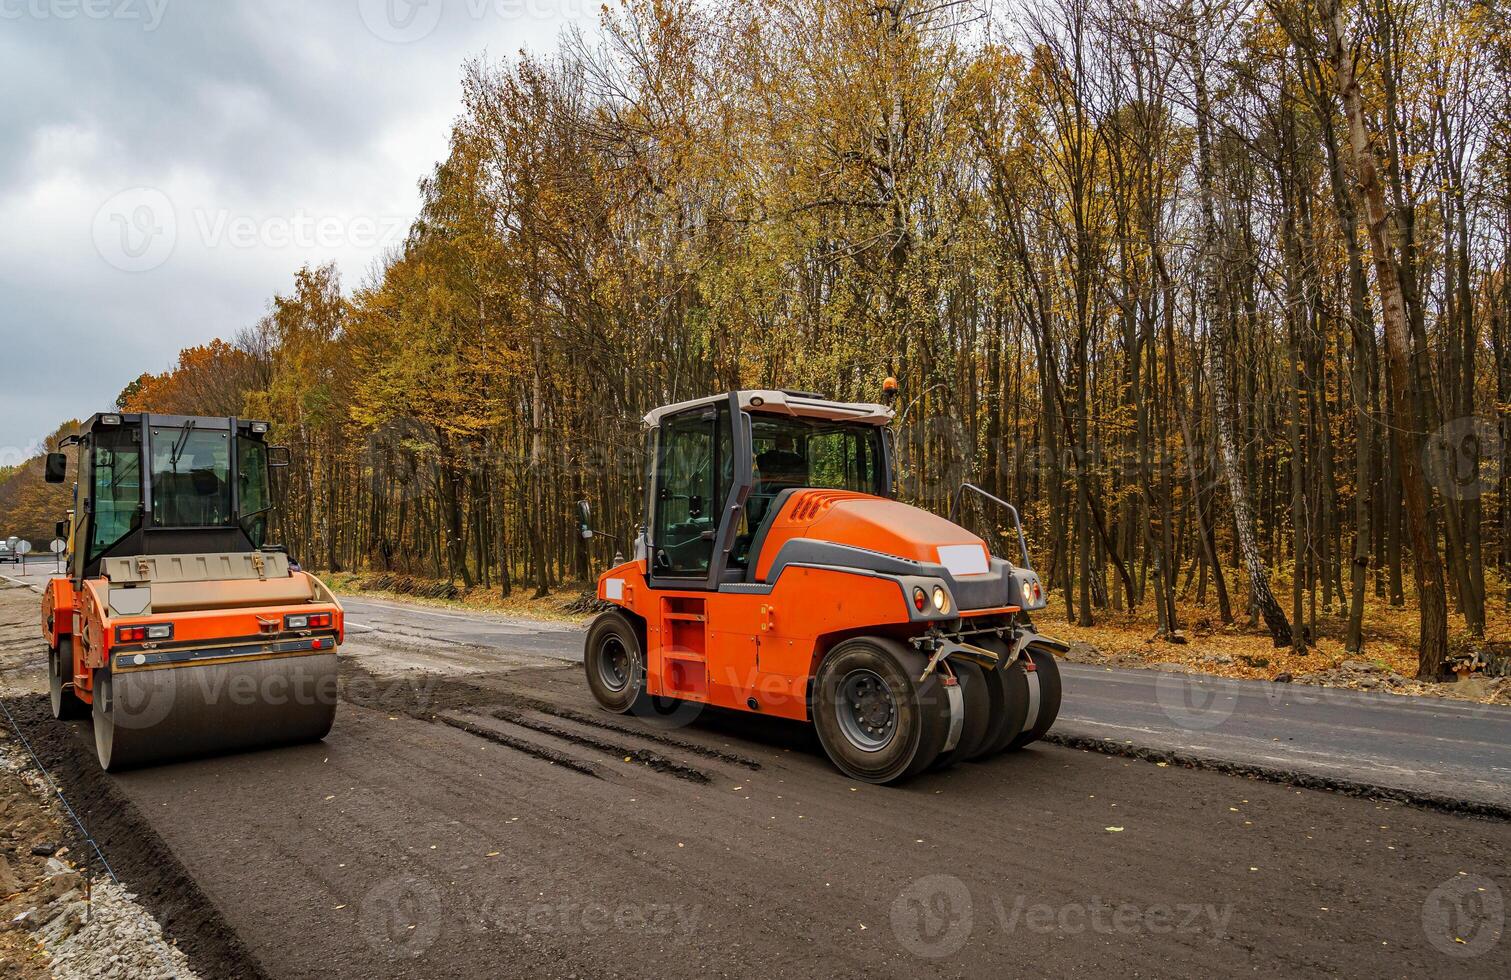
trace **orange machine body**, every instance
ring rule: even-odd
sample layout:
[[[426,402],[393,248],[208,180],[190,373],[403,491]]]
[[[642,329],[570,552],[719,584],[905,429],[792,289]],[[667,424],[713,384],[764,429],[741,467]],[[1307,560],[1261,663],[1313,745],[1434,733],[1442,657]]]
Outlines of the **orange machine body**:
[[[819,661],[834,644],[861,634],[910,638],[933,627],[969,625],[971,629],[1009,628],[1018,605],[998,605],[939,614],[913,606],[913,582],[859,568],[792,563],[771,574],[785,543],[799,539],[822,540],[919,563],[937,563],[939,545],[979,546],[986,557],[986,544],[967,530],[923,510],[890,499],[847,491],[810,489],[792,493],[772,521],[757,559],[754,587],[770,586],[765,592],[650,587],[645,560],[625,562],[601,575],[597,596],[619,606],[644,625],[646,688],[648,694],[809,721],[809,685]]]
[[[72,652],[72,689],[81,702],[92,703],[95,671],[106,666],[117,672],[163,669],[210,663],[221,664],[336,651],[344,639],[344,613],[337,602],[319,600],[326,591],[308,572],[291,572],[291,581],[303,584],[311,600],[287,602],[287,584],[280,589],[284,599],[256,605],[257,582],[193,582],[196,608],[143,615],[112,616],[109,603],[110,581],[103,576],[85,579],[79,588],[65,576],[50,578],[42,600],[42,627],[48,646],[56,650],[69,640]],[[124,628],[166,625],[172,625],[171,640],[123,642],[117,632]],[[287,616],[329,615],[328,627],[288,629]]]

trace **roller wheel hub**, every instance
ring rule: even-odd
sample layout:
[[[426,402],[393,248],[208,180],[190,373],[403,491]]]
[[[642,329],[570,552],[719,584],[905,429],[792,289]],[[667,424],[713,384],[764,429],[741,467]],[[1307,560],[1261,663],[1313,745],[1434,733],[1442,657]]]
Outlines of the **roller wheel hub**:
[[[879,674],[867,669],[857,669],[846,675],[840,683],[840,696],[835,706],[840,729],[854,746],[865,751],[877,751],[885,747],[896,734],[897,706],[895,696],[886,681]]]
[[[629,683],[632,669],[631,657],[619,637],[611,634],[605,638],[599,654],[599,669],[600,677],[605,687],[614,692],[623,691]]]

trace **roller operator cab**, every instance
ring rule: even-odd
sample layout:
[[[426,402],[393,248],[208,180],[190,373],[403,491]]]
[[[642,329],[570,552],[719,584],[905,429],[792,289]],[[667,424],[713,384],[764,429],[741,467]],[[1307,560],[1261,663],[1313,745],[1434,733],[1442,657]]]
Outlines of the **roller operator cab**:
[[[183,758],[323,738],[333,723],[336,701],[336,652],[344,634],[341,604],[322,582],[293,565],[283,549],[267,542],[273,502],[271,470],[287,462],[287,450],[267,444],[268,423],[240,419],[108,413],[92,417],[47,460],[46,479],[57,484],[70,479],[69,449],[74,449],[74,504],[56,530],[67,542],[67,573],[51,579],[42,598],[42,627],[49,650],[49,678],[53,715],[60,719],[91,716],[100,763],[107,771]]]
[[[886,405],[836,402],[805,393],[749,390],[673,405],[646,415],[649,461],[645,523],[635,543],[635,557],[600,576],[597,595],[618,607],[594,620],[585,643],[587,684],[600,704],[614,711],[666,715],[699,703],[812,722],[833,764],[854,779],[894,783],[926,770],[1023,746],[1043,736],[1059,712],[1060,684],[1054,653],[1064,646],[1035,632],[1026,614],[1045,606],[1044,590],[1030,563],[1015,508],[970,485],[962,487],[955,502],[973,495],[1011,521],[1018,547],[1013,561],[994,556],[984,540],[954,522],[893,499],[892,412]],[[593,535],[584,503],[581,532]]]

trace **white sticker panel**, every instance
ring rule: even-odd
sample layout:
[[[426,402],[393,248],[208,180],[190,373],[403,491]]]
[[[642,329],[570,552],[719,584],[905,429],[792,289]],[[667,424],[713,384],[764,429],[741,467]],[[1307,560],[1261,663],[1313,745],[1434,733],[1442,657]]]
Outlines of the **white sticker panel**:
[[[624,596],[624,590],[625,580],[620,578],[610,578],[605,581],[605,599],[613,601],[622,601]]]
[[[938,546],[939,561],[953,576],[960,576],[984,574],[990,570],[985,549],[979,544]]]

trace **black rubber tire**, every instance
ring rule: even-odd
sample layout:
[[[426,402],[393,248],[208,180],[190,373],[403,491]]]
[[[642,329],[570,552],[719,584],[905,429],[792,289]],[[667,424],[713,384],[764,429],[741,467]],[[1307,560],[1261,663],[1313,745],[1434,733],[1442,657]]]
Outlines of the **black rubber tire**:
[[[955,748],[939,755],[931,769],[937,771],[977,756],[983,745],[992,717],[992,701],[983,669],[974,662],[953,660],[949,662],[956,675],[963,696],[964,718],[960,737]]]
[[[608,611],[599,615],[590,626],[584,647],[584,668],[589,689],[600,705],[616,713],[652,713],[652,700],[645,693],[645,649],[640,632],[628,617],[617,611]],[[622,655],[628,659],[619,666],[612,666]],[[622,687],[613,683],[616,675],[622,677]]]
[[[1042,738],[1054,724],[1061,704],[1062,688],[1057,662],[1051,650],[1042,644],[1032,643],[1024,650],[1024,657],[1031,657],[1036,669],[1035,673],[1039,682],[1040,692],[1038,712],[1033,724],[1018,735],[1009,746],[1009,750],[1017,750]]]
[[[976,750],[966,759],[983,759],[989,757],[1003,740],[1003,730],[1010,722],[1007,709],[1007,680],[1003,671],[999,667],[979,668],[988,699],[988,714],[986,726]]]
[[[49,688],[51,713],[55,720],[78,720],[89,716],[90,706],[78,698],[72,689],[73,645],[71,637],[62,637],[57,649],[49,649]],[[69,676],[68,682],[63,679],[65,671]]]
[[[1009,665],[997,667],[997,672],[1002,682],[1004,698],[1003,719],[995,741],[982,754],[982,758],[1008,750],[1024,728],[1029,706],[1029,685],[1026,672],[1021,662],[1015,662]]]
[[[843,642],[828,652],[816,672],[810,710],[820,742],[834,765],[850,778],[873,784],[896,784],[923,772],[937,759],[948,736],[950,721],[949,699],[942,678],[936,671],[920,682],[927,659],[906,645],[888,638],[864,637]],[[838,712],[840,683],[859,671],[874,674],[886,683],[894,716],[892,736],[881,746],[871,751],[859,747],[843,730]]]

